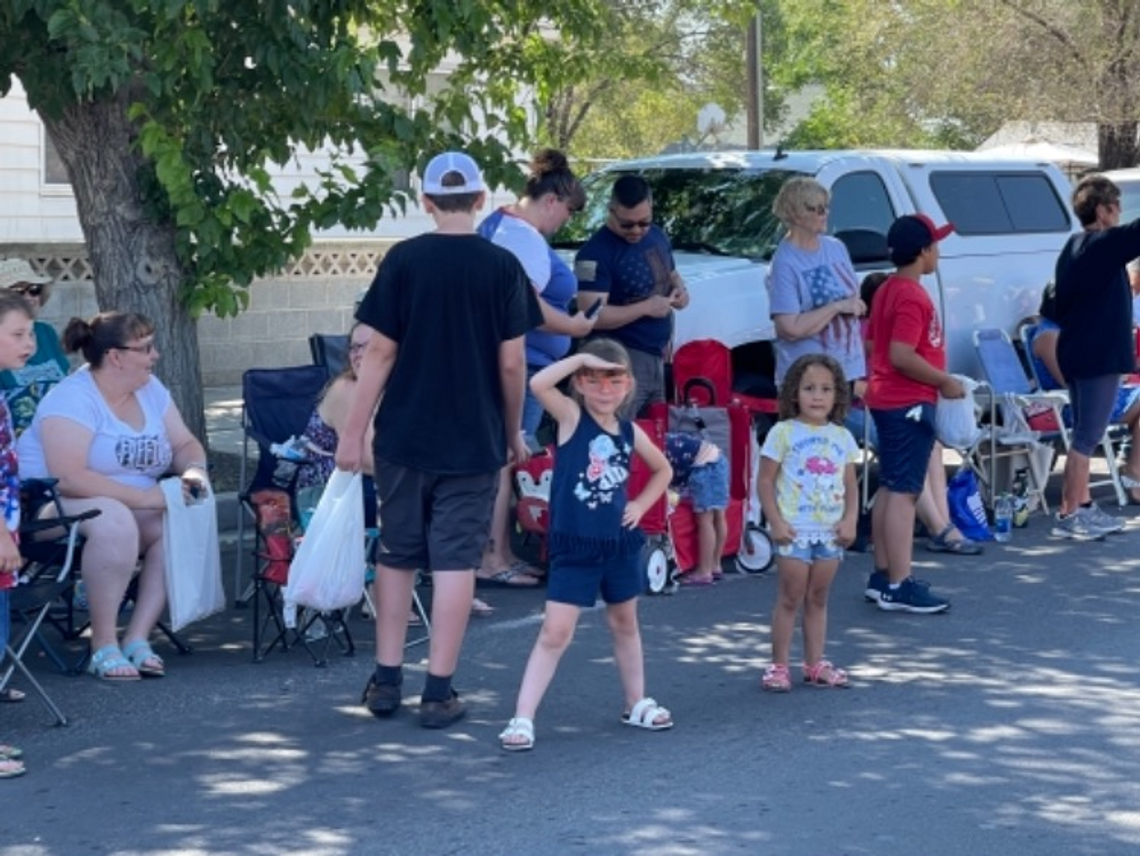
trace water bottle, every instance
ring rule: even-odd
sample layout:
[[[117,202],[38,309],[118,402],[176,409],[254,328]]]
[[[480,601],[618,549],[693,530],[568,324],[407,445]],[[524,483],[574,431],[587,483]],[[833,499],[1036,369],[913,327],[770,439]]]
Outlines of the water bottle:
[[[295,436],[292,436],[283,443],[275,443],[270,445],[269,450],[275,456],[281,459],[296,462],[304,461],[306,457],[304,450],[304,443],[302,439]]]
[[[1009,494],[1002,494],[998,499],[995,505],[994,522],[994,529],[995,539],[1000,542],[1008,542],[1011,538],[1013,511],[1013,500]]]

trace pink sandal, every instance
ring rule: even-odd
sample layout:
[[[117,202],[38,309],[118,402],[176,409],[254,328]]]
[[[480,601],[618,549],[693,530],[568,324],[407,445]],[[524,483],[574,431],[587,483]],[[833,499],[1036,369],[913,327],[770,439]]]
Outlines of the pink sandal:
[[[834,688],[849,688],[848,675],[846,671],[835,666],[827,660],[821,660],[813,665],[803,664],[804,682],[814,686]]]
[[[762,688],[767,691],[785,693],[791,690],[791,684],[790,673],[787,665],[773,663],[766,669],[761,681]]]

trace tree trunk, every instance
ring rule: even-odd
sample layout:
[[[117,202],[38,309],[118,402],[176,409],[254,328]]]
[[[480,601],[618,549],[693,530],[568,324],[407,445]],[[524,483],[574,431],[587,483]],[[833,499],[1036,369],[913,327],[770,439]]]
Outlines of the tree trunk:
[[[157,222],[147,208],[140,180],[149,166],[137,149],[135,130],[126,113],[130,95],[124,89],[115,100],[84,101],[69,106],[60,117],[40,114],[68,171],[94,275],[97,301],[100,309],[139,312],[154,321],[156,343],[162,356],[155,371],[168,387],[191,432],[207,443],[196,322],[180,299],[185,276],[175,250],[175,227],[170,222]]]
[[[1098,125],[1098,138],[1100,169],[1108,170],[1133,167],[1140,163],[1140,144],[1138,144],[1138,123],[1133,121]]]

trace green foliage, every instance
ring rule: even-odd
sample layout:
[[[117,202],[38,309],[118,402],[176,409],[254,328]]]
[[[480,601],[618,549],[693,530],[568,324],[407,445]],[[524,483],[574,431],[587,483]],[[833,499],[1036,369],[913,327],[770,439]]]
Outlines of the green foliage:
[[[121,103],[147,174],[140,177],[153,223],[172,227],[188,285],[184,297],[195,311],[210,307],[223,316],[240,310],[249,298],[243,289],[254,277],[278,270],[306,249],[313,229],[341,224],[353,229],[372,228],[381,217],[402,212],[408,199],[394,181],[399,171],[413,171],[440,149],[463,145],[484,163],[489,179],[517,181],[517,169],[510,165],[512,147],[526,145],[533,121],[525,105],[525,93],[546,91],[572,67],[569,46],[593,46],[601,37],[602,0],[565,0],[553,6],[534,0],[259,0],[10,0],[0,7],[0,94],[19,76],[33,108],[51,117],[95,103]],[[333,148],[332,165],[313,183],[284,198],[276,196],[268,178],[272,165],[286,165],[300,149]],[[451,72],[444,90],[424,100],[431,73],[445,66]],[[351,165],[362,154],[363,168]]]
[[[757,8],[756,3],[739,0],[666,0],[650,3],[639,0],[610,0],[606,22],[608,38],[600,44],[576,44],[567,65],[540,99],[546,106],[541,135],[546,143],[567,150],[580,159],[606,159],[648,154],[687,137],[695,140],[697,111],[707,102],[717,102],[730,117],[743,109],[745,90],[745,26]]]

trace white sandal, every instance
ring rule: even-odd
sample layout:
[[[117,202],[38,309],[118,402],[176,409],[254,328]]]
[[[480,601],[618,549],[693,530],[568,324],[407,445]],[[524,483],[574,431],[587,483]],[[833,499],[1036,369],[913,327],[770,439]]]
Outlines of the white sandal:
[[[499,734],[502,749],[508,751],[525,751],[533,749],[535,740],[533,720],[525,717],[513,717],[508,723],[506,728]]]
[[[621,721],[625,724],[653,731],[665,730],[673,727],[674,723],[668,709],[658,705],[655,700],[649,697],[645,697],[636,703],[629,713],[622,714]],[[662,716],[666,717],[666,721],[662,722],[656,721]]]

